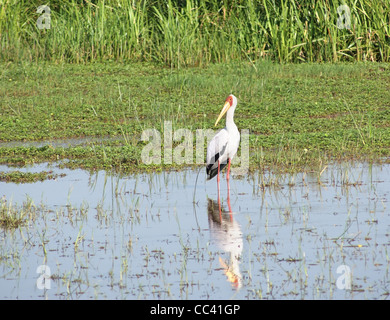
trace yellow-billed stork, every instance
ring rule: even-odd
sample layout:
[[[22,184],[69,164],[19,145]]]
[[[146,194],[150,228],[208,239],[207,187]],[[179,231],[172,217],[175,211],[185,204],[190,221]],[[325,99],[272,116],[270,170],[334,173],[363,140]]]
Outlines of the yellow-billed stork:
[[[209,144],[207,150],[207,167],[206,165],[207,180],[211,179],[217,175],[217,181],[220,182],[219,172],[228,164],[227,179],[229,181],[229,177],[231,161],[237,152],[240,140],[240,134],[236,125],[234,122],[234,112],[237,105],[237,98],[231,94],[226,100],[222,110],[217,119],[215,125],[215,127],[226,112],[226,124],[225,128],[218,131]]]

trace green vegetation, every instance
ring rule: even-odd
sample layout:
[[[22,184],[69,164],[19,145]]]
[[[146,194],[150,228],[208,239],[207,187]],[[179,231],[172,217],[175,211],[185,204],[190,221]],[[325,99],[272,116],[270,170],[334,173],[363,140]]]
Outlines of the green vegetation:
[[[168,69],[149,64],[125,64],[111,63],[82,65],[42,63],[38,64],[18,63],[1,63],[0,83],[0,141],[49,141],[44,146],[0,146],[0,164],[24,165],[37,162],[70,159],[62,165],[92,169],[113,169],[125,172],[153,169],[166,169],[181,166],[165,164],[162,156],[162,165],[147,166],[141,162],[141,151],[147,143],[140,140],[144,129],[155,128],[163,135],[164,121],[171,121],[173,131],[183,127],[191,130],[212,128],[227,95],[231,92],[238,96],[239,102],[235,118],[239,129],[250,129],[250,169],[266,168],[296,171],[305,167],[317,167],[332,159],[353,159],[380,160],[390,155],[390,116],[389,101],[390,65],[383,63],[291,64],[283,65],[267,62],[214,64],[205,68]],[[76,146],[64,147],[52,146],[50,142],[60,138],[73,138],[87,136],[103,137],[101,141]]]
[[[165,1],[159,0],[70,0],[53,0],[45,2],[38,0],[0,0],[0,59],[7,61],[43,61],[82,63],[93,61],[145,61],[162,63],[171,67],[192,66],[203,66],[213,62],[230,62],[236,60],[254,61],[263,57],[278,62],[371,61],[389,62],[390,57],[390,2],[386,0],[328,1],[266,0],[258,1],[226,0],[222,1],[204,0]],[[42,3],[50,6],[51,29],[37,29],[37,19],[43,16],[36,10]],[[347,5],[350,12],[337,10],[341,5]],[[347,29],[348,19],[346,15],[350,17],[350,25]]]
[[[51,171],[33,172],[29,172],[14,171],[10,172],[0,172],[0,181],[19,183],[31,183],[40,181],[56,179],[60,175],[56,174],[55,174]]]

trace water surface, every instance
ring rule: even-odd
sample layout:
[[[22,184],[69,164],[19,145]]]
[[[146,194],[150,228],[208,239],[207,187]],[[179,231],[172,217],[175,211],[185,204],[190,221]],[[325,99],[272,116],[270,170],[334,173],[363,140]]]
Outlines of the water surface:
[[[389,265],[390,223],[389,211],[390,185],[390,165],[349,164],[343,163],[328,165],[321,175],[317,172],[280,176],[276,176],[269,172],[259,172],[245,178],[231,177],[228,189],[224,175],[221,181],[219,197],[216,180],[206,182],[204,170],[191,170],[125,176],[102,171],[91,174],[83,170],[60,169],[54,164],[42,164],[20,169],[22,171],[53,171],[64,176],[43,182],[20,184],[0,182],[0,197],[9,205],[20,206],[25,202],[33,203],[36,212],[26,225],[14,230],[0,229],[0,299],[386,299],[389,294]],[[0,171],[16,170],[1,165]]]

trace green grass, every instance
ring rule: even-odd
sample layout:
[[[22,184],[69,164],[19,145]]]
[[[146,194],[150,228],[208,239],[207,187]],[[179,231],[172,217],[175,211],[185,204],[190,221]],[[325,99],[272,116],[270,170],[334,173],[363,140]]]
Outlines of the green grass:
[[[253,61],[264,58],[279,62],[370,61],[388,62],[390,55],[390,2],[386,0],[327,1],[269,0],[254,1],[232,0],[185,0],[181,1],[139,0],[134,1],[124,0],[53,0],[49,1],[33,0],[0,0],[0,59],[7,61],[42,61],[84,63],[92,61],[145,61],[162,63],[171,67],[202,66],[217,62],[229,62],[237,60]],[[51,12],[51,29],[39,30],[36,23],[40,15],[36,10],[42,4],[49,5]],[[338,7],[345,4],[350,8],[350,28],[338,28],[338,21],[345,23],[337,11]]]
[[[38,162],[70,159],[63,165],[93,169],[113,169],[126,172],[142,170],[178,168],[183,166],[164,163],[162,154],[162,165],[147,166],[141,160],[141,152],[146,143],[141,141],[141,135],[144,129],[155,128],[163,135],[164,121],[171,121],[173,131],[183,127],[193,131],[195,147],[195,130],[212,128],[227,95],[232,92],[239,98],[239,104],[236,110],[235,120],[239,129],[250,129],[250,169],[298,170],[304,167],[320,166],[330,160],[362,159],[375,161],[382,160],[390,155],[390,117],[389,100],[390,67],[386,63],[291,64],[283,65],[266,62],[259,62],[254,65],[247,63],[215,64],[205,68],[168,69],[151,64],[133,63],[129,64],[111,63],[82,65],[41,63],[37,64],[19,63],[1,63],[0,80],[0,141],[16,141],[49,140],[45,146],[0,146],[0,164],[24,165]],[[73,138],[87,136],[103,137],[102,141],[97,141],[81,146],[53,147],[50,141],[61,138]]]

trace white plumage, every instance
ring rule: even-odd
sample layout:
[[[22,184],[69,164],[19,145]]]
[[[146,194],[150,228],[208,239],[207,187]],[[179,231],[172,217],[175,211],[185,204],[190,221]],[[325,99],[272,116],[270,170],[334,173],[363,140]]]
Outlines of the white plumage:
[[[219,172],[228,164],[228,168],[227,179],[229,179],[230,165],[231,161],[237,152],[240,140],[240,134],[237,127],[234,122],[234,112],[237,105],[237,98],[233,95],[229,95],[225,102],[225,104],[215,124],[216,125],[225,113],[227,114],[226,119],[226,124],[225,128],[217,132],[216,134],[210,142],[207,149],[207,164],[206,171],[208,180],[212,179],[214,176],[218,175],[218,182],[219,180]]]

